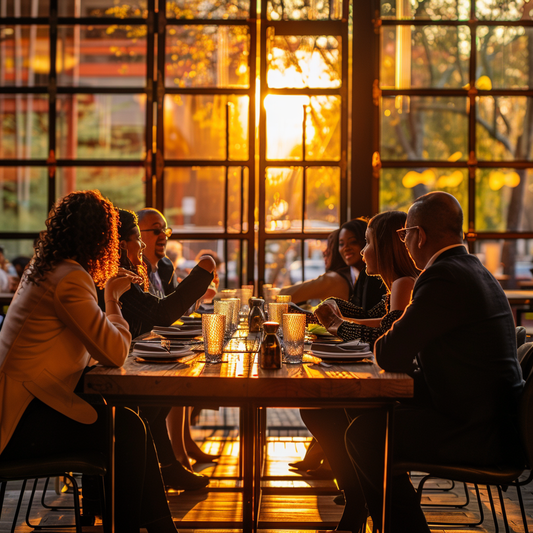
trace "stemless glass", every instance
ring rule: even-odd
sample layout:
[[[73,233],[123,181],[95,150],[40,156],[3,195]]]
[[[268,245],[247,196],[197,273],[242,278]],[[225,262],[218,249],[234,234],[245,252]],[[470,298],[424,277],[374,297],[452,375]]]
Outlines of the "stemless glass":
[[[234,303],[229,300],[214,300],[214,314],[221,314],[226,317],[225,324],[225,336],[227,337],[231,336],[232,331],[233,319],[233,311]]]
[[[221,314],[202,314],[202,334],[204,339],[205,363],[221,363],[224,345],[224,334],[226,317]]]
[[[222,298],[221,301],[228,302],[230,305],[231,313],[230,326],[232,333],[238,328],[239,322],[240,298]]]
[[[305,314],[287,313],[283,315],[283,329],[284,337],[283,342],[285,350],[285,356],[284,363],[289,364],[297,364],[302,363],[304,350],[304,346],[306,323],[306,318]]]
[[[278,322],[279,326],[277,334],[281,337],[283,334],[283,326],[282,322],[283,314],[288,313],[288,304],[282,303],[270,302],[268,305],[268,309],[269,321],[274,322]]]
[[[276,301],[279,303],[290,303],[291,301],[291,295],[277,295],[276,297]]]

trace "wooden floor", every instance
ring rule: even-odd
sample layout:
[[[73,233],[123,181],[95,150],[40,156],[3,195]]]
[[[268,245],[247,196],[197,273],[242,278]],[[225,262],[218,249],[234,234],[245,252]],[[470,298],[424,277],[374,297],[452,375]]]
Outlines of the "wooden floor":
[[[273,410],[269,415],[268,459],[260,517],[260,529],[282,531],[329,529],[334,527],[342,513],[342,508],[332,501],[337,492],[334,482],[303,477],[289,470],[288,463],[302,458],[310,438],[296,412],[288,410]],[[196,429],[194,435],[206,452],[223,454],[216,464],[195,465],[195,469],[211,477],[209,490],[186,492],[172,492],[168,493],[171,510],[180,532],[214,530],[213,524],[193,523],[202,520],[235,522],[234,526],[223,531],[238,531],[241,517],[241,495],[233,490],[238,487],[238,445],[237,415],[234,410],[202,412],[201,429]],[[454,521],[461,524],[474,520],[479,515],[473,487],[469,487],[471,501],[465,509],[424,508],[429,522]],[[424,494],[423,502],[433,504],[456,503],[464,501],[464,490],[458,486],[449,491],[450,481],[432,480]],[[475,527],[431,527],[432,532],[477,532],[493,533],[495,529],[490,512],[487,489],[483,487],[481,491],[482,507],[486,516],[483,525]],[[0,524],[0,533],[11,531],[11,523],[21,484],[13,483],[8,486]],[[73,522],[70,511],[58,512],[46,511],[37,501],[32,512],[33,523],[54,525]],[[520,533],[524,531],[515,490],[511,488],[504,495],[510,528],[513,533]],[[533,484],[523,490],[529,527],[533,530]],[[52,487],[47,493],[49,502],[67,501],[66,505],[71,505],[71,493],[57,495]],[[34,531],[24,523],[24,517],[19,517],[15,531],[21,533]],[[102,533],[102,527],[84,527],[86,533]],[[504,531],[500,507],[497,503],[499,530]],[[46,531],[54,532],[75,530],[54,528]],[[37,494],[39,502],[42,489],[41,482]],[[301,522],[308,523],[305,527],[296,527]],[[412,482],[417,483],[420,478],[415,475]],[[497,493],[493,488],[493,495],[497,500]],[[320,494],[310,494],[312,489]]]

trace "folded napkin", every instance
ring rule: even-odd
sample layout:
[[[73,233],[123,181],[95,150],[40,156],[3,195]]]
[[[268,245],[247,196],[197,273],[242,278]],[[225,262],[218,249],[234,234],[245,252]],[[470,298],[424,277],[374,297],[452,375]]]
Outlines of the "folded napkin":
[[[201,335],[202,333],[201,325],[197,324],[185,324],[181,326],[171,326],[167,327],[159,326],[154,326],[151,332],[164,336],[192,336]]]
[[[146,342],[138,342],[133,346],[132,355],[146,358],[150,357],[157,358],[178,358],[195,353],[190,350],[190,347],[183,347],[167,348],[159,344]]]

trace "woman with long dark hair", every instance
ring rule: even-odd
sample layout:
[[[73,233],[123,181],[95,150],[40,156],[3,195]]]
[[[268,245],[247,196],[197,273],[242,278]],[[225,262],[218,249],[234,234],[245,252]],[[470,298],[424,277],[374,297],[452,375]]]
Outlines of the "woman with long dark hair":
[[[367,275],[381,278],[387,290],[386,298],[373,308],[368,311],[349,302],[338,299],[329,299],[315,311],[316,316],[329,332],[346,340],[360,339],[373,345],[376,339],[387,331],[402,314],[410,299],[415,280],[418,276],[418,271],[403,244],[397,237],[396,230],[405,226],[406,214],[400,211],[389,211],[377,215],[370,220],[366,233],[366,244],[361,253],[366,266]]]
[[[35,249],[35,254],[22,279],[0,334],[0,454],[4,461],[81,451],[99,452],[106,456],[109,449],[104,407],[90,404],[74,391],[91,358],[104,365],[120,367],[128,355],[131,339],[128,326],[121,313],[119,299],[132,282],[140,281],[136,275],[119,268],[118,212],[98,191],[82,191],[69,194],[57,202],[50,213]],[[139,416],[127,408],[116,408],[115,516],[117,533],[138,533],[143,526],[150,533],[176,533],[170,513],[152,440]],[[104,289],[105,313],[98,307],[95,284]]]

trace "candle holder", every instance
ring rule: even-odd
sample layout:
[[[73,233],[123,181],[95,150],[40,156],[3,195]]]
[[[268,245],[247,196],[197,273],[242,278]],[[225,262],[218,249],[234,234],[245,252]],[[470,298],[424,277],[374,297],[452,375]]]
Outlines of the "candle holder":
[[[277,303],[290,303],[292,298],[291,295],[277,295],[276,298]]]
[[[305,314],[287,313],[283,315],[283,326],[284,340],[283,340],[285,355],[284,363],[289,364],[297,364],[302,363],[304,350],[304,346],[306,323],[306,318]]]
[[[283,303],[272,302],[268,304],[268,320],[272,322],[276,322],[280,325],[277,332],[278,336],[283,337],[283,323],[282,319],[283,315],[288,312],[288,304]]]
[[[226,316],[220,314],[202,314],[202,333],[204,340],[204,345],[205,359],[206,363],[221,363],[224,345],[224,337]]]

